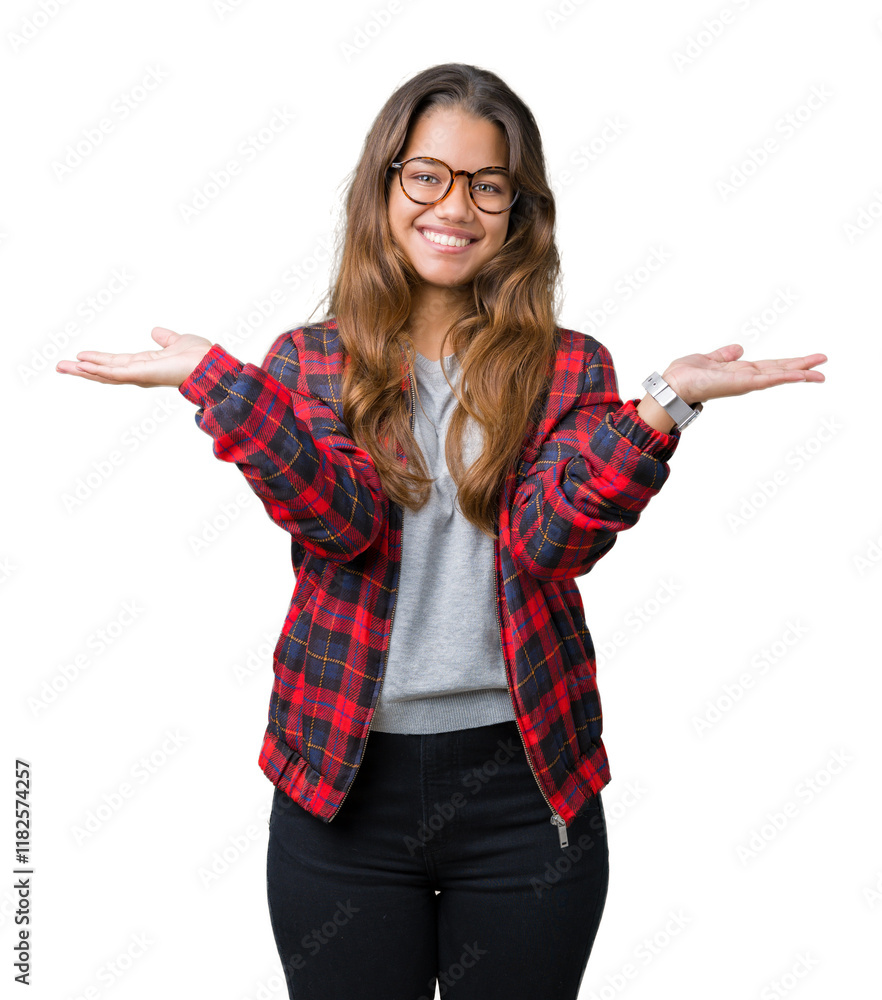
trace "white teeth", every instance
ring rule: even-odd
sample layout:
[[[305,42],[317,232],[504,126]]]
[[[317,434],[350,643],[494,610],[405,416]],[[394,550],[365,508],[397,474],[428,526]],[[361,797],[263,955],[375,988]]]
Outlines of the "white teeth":
[[[430,241],[441,245],[462,246],[469,244],[473,240],[467,239],[461,239],[448,236],[444,234],[440,234],[427,230],[422,230],[422,235]]]

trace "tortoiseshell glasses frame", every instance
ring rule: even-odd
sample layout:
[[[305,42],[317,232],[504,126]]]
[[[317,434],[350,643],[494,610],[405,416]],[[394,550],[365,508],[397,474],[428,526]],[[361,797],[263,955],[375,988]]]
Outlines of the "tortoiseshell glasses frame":
[[[457,176],[463,175],[467,178],[469,195],[476,208],[488,214],[502,214],[510,210],[519,196],[519,190],[515,190],[514,196],[510,204],[506,208],[494,211],[482,207],[475,199],[472,189],[472,183],[475,176],[485,170],[501,171],[509,174],[508,168],[501,166],[488,166],[474,172],[469,172],[463,169],[455,170],[443,161],[435,157],[425,156],[415,156],[403,161],[393,162],[388,169],[397,170],[402,192],[408,199],[417,204],[426,205],[434,205],[445,199],[452,189]],[[425,202],[415,199],[406,191],[403,181],[403,167],[413,160],[428,160],[436,162],[448,170],[450,174],[450,181],[445,191],[439,198]]]

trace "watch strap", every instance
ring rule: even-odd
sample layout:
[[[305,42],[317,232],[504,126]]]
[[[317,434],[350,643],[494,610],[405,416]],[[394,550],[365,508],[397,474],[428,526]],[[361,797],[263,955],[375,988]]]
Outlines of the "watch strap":
[[[662,406],[675,422],[678,429],[682,430],[694,421],[704,406],[701,402],[691,405],[681,398],[656,370],[642,382],[643,388]]]

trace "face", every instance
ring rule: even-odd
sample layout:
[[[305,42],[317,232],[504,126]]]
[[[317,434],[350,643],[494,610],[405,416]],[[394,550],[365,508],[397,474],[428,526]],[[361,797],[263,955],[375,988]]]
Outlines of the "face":
[[[488,214],[476,207],[468,192],[468,179],[460,174],[445,199],[433,205],[421,205],[409,200],[401,189],[399,178],[393,178],[389,196],[388,215],[393,236],[427,284],[449,288],[468,284],[484,264],[495,256],[506,240],[511,209],[501,214]],[[415,156],[433,156],[444,161],[454,170],[463,169],[473,172],[490,165],[509,166],[507,146],[502,128],[485,120],[474,118],[454,109],[437,109],[413,128],[408,142],[399,160]],[[443,233],[451,230],[475,240],[462,249],[433,244],[421,232],[425,229]]]

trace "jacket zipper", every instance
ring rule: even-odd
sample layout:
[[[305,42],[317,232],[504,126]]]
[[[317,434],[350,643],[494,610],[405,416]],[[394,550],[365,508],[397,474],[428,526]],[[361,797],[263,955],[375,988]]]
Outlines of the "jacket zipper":
[[[510,685],[507,684],[519,734],[529,766],[539,789],[552,811],[550,822],[558,828],[560,848],[565,849],[568,845],[567,827],[564,820],[555,810],[540,783],[531,759],[517,719],[518,713]],[[494,553],[494,577],[496,589],[495,609],[503,659],[505,660],[504,648],[499,610],[499,588],[495,565],[496,556]],[[416,405],[412,371],[408,368],[408,373],[411,396],[411,431],[413,431]],[[328,822],[332,822],[342,806],[357,776],[361,761],[356,769],[355,774],[340,803]],[[390,645],[391,643],[391,632],[397,607],[398,590],[390,619]],[[366,743],[370,733],[373,720],[372,715],[365,737],[365,746],[362,757],[362,763],[366,750]],[[387,647],[383,678],[380,683],[380,696],[385,678],[385,667],[388,661],[389,648]]]
[[[329,818],[328,823],[333,821],[346,799],[356,778],[366,751],[366,745],[372,726],[375,711],[371,717],[365,737],[365,745],[362,756],[362,761],[357,765],[355,773],[351,782],[333,815]],[[385,669],[388,661],[389,647],[391,643],[391,635],[394,622],[394,616],[397,606],[399,586],[396,591],[395,601],[390,619],[390,638],[387,647],[383,676],[381,679],[377,702],[378,704],[385,678]],[[413,433],[415,418],[415,393],[413,385],[413,376],[409,367],[408,373],[412,404],[411,415],[411,430]],[[399,570],[399,584],[400,586],[400,568]]]
[[[552,813],[549,821],[558,828],[559,840],[561,849],[568,847],[568,838],[566,822],[555,810],[540,783],[531,759],[518,720],[518,713],[510,683],[507,684],[516,720],[516,725],[523,745],[526,758],[540,791],[551,809]],[[503,657],[505,661],[504,647],[499,610],[499,584],[495,570],[494,577],[496,584],[496,597],[495,608]],[[495,547],[499,539],[494,542]]]

